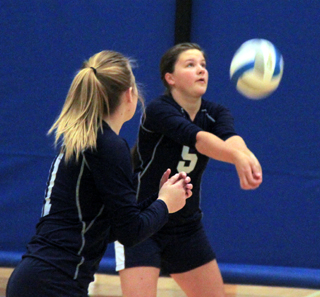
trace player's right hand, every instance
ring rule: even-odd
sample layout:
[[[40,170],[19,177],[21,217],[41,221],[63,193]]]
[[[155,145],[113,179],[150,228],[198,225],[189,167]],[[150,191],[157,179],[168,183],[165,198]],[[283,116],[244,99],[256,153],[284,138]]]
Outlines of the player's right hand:
[[[256,157],[255,157],[253,153],[246,153],[239,151],[238,150],[238,155],[234,164],[236,168],[240,182],[240,187],[245,190],[252,190],[258,188],[262,182],[262,169],[260,164]]]

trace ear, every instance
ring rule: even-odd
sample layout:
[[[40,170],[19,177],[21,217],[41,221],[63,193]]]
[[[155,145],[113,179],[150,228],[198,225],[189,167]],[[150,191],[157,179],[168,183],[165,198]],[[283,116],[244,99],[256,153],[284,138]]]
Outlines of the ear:
[[[124,92],[124,97],[126,102],[131,103],[133,100],[133,88],[131,87]]]
[[[171,73],[167,72],[164,77],[167,82],[170,86],[174,86],[175,82],[173,75]]]

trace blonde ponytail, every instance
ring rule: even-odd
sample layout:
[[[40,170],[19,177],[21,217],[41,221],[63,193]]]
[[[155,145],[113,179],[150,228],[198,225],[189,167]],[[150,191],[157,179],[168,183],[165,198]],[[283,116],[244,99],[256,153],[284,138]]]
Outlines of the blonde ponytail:
[[[134,77],[132,73],[131,64],[130,60],[119,53],[112,51],[102,51],[84,62],[82,69],[76,75],[71,85],[61,112],[58,118],[48,132],[49,135],[55,130],[55,146],[61,141],[61,146],[65,153],[65,161],[69,161],[74,155],[77,161],[82,151],[88,149],[95,149],[98,130],[102,128],[102,124],[104,116],[113,113],[120,104],[120,95],[132,86],[136,86]]]

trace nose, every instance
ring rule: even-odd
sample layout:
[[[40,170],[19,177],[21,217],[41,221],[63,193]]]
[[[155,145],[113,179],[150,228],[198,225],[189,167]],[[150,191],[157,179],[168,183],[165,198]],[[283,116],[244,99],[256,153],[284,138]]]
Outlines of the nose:
[[[201,74],[205,73],[206,69],[201,65],[199,65],[198,68],[198,73]]]

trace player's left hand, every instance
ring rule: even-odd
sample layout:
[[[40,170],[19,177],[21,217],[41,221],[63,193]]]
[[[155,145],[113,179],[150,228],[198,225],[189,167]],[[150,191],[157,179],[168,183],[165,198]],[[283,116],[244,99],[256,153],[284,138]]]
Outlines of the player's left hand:
[[[185,172],[178,172],[179,175],[176,181],[177,182],[183,179],[184,179],[184,185],[186,192],[186,194],[188,198],[192,196],[192,190],[193,186],[191,183],[190,185],[191,179]],[[163,174],[160,181],[159,188],[160,190],[164,183],[168,181],[171,173],[171,169],[169,167]]]

